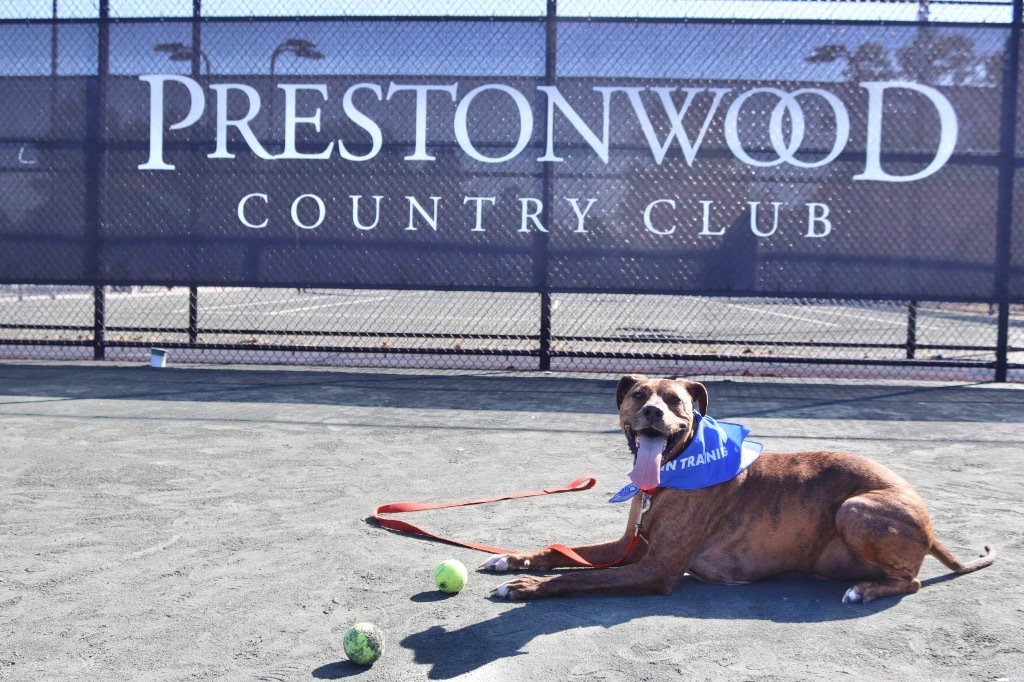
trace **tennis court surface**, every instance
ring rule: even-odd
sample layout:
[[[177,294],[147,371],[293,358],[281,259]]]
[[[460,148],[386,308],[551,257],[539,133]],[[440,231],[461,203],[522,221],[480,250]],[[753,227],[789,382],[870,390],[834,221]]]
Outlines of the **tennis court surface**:
[[[580,475],[595,475],[599,483],[589,491],[420,513],[412,520],[441,534],[526,550],[554,542],[577,544],[615,538],[625,527],[626,508],[605,502],[626,480],[629,458],[614,412],[614,375],[289,368],[149,367],[142,363],[0,362],[0,678],[7,680],[301,680],[355,677],[366,680],[655,680],[680,678],[736,680],[898,679],[1019,681],[1024,665],[1024,567],[1024,387],[1017,385],[751,379],[708,380],[712,416],[745,423],[770,452],[840,448],[879,460],[911,482],[928,503],[939,539],[964,561],[991,544],[999,554],[993,567],[951,580],[940,563],[926,558],[919,594],[857,606],[840,603],[846,584],[796,577],[732,587],[701,584],[687,577],[670,596],[590,596],[515,604],[487,597],[502,577],[472,572],[463,592],[447,598],[434,589],[431,569],[444,558],[456,558],[473,568],[487,555],[380,529],[367,519],[377,505],[400,500],[442,502],[564,485]],[[386,633],[387,652],[372,668],[358,668],[345,660],[341,643],[346,628],[359,621],[372,621]]]

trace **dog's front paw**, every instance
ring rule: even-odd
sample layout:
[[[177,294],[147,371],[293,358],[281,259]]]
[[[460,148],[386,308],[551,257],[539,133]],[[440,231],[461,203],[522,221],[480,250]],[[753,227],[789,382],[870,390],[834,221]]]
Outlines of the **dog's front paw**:
[[[516,555],[501,554],[503,555],[494,555],[479,566],[479,570],[499,572],[504,572],[510,569],[523,568],[530,568],[530,560],[522,558]]]
[[[856,587],[852,587],[847,590],[842,599],[842,603],[864,603],[864,596],[858,591]]]
[[[549,579],[533,576],[522,576],[501,584],[491,590],[490,596],[505,599],[529,599],[536,598],[541,596],[541,586]]]

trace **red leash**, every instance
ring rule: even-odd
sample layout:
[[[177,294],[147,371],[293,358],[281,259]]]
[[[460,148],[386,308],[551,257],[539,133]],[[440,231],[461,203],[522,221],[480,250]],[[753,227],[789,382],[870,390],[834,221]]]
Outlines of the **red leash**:
[[[581,491],[592,488],[597,482],[595,477],[581,477],[562,487],[545,489],[466,501],[440,503],[400,502],[385,504],[376,508],[373,517],[383,528],[420,535],[451,544],[495,554],[513,554],[518,553],[513,550],[441,536],[404,521],[384,517],[383,515],[474,505],[542,495]],[[597,568],[610,567],[622,562],[632,550],[639,536],[639,518],[636,531],[623,559],[607,564],[592,564],[568,547],[560,544],[550,545],[546,548],[560,553],[583,566]]]
[[[373,518],[384,528],[421,535],[452,544],[497,554],[515,554],[513,550],[459,540],[438,535],[406,522],[394,519],[382,518],[381,514],[393,514],[480,504],[519,498],[586,490],[591,488],[598,482],[592,477],[581,477],[560,488],[546,489],[523,493],[518,493],[474,500],[434,504],[414,502],[400,502],[382,505],[375,510]]]

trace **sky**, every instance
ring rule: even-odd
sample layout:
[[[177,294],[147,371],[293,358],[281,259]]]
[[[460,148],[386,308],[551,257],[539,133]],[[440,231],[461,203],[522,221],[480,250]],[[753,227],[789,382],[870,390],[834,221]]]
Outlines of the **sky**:
[[[919,3],[915,0],[674,0],[559,0],[559,15],[569,17],[682,17],[725,19],[742,18],[917,21]],[[405,15],[536,16],[545,14],[546,0],[203,0],[203,14],[212,17],[243,16],[274,16]],[[1010,23],[1012,16],[1012,0],[930,0],[929,20],[939,22]],[[118,18],[145,17],[189,17],[192,11],[192,0],[110,0],[111,16]],[[53,0],[0,0],[0,19],[46,19],[52,16]],[[99,0],[58,0],[58,18],[92,18],[98,15]]]
[[[276,59],[276,72],[281,75],[349,74],[353,73],[434,76],[486,74],[493,76],[543,76],[545,67],[543,22],[458,21],[445,24],[442,30],[425,30],[420,22],[351,21],[297,23],[282,21],[211,22],[202,26],[202,51],[211,66],[211,75],[240,74],[267,74],[274,49],[290,38],[314,42],[323,57],[312,61],[284,51]],[[862,24],[773,24],[752,28],[743,24],[609,23],[571,22],[559,27],[558,74],[564,77],[605,77],[621,75],[624,69],[636,78],[664,78],[756,80],[767,70],[780,78],[823,82],[843,80],[844,62],[810,63],[804,59],[820,45],[846,45],[853,49],[867,42],[882,42],[892,53],[913,40],[920,26],[916,21],[882,27]],[[190,22],[133,21],[110,27],[110,70],[111,74],[190,73],[191,63],[169,60],[169,55],[154,48],[162,43],[192,43]],[[48,23],[11,23],[0,26],[0,54],[17,54],[18,60],[0,61],[0,75],[39,76],[51,74],[51,29]],[[95,23],[60,24],[57,33],[57,75],[70,76],[96,73],[98,47]],[[969,40],[977,54],[988,55],[1003,49],[1008,30],[1004,25],[948,26],[932,24],[939,35],[955,34]],[[628,55],[628,69],[621,61]]]
[[[560,27],[559,75],[600,77],[622,73],[621,54],[630,55],[629,70],[635,77],[755,79],[769,67],[781,77],[824,82],[843,79],[842,62],[809,64],[804,58],[815,45],[840,44],[853,47],[878,39],[894,50],[912,40],[918,27],[918,2],[774,0],[559,0],[559,15],[632,16],[643,10],[644,15],[696,17],[727,20],[721,24],[624,23],[615,25],[571,22]],[[259,74],[268,72],[270,56],[285,39],[300,38],[316,43],[324,58],[314,61],[282,53],[276,64],[278,74],[373,73],[432,75],[485,73],[496,76],[542,75],[544,71],[544,25],[536,22],[486,23],[453,21],[441,30],[425,31],[415,22],[310,22],[246,21],[242,24],[211,22],[202,26],[202,48],[214,74]],[[223,16],[264,13],[272,16],[284,6],[298,15],[336,16],[342,6],[350,16],[398,14],[480,16],[482,6],[501,16],[536,16],[546,8],[545,0],[346,0],[203,0],[204,15]],[[190,21],[146,21],[115,24],[111,29],[111,74],[190,73],[189,62],[173,62],[152,48],[163,43],[191,43]],[[980,55],[1001,50],[1012,15],[1011,0],[931,1],[928,18],[939,30],[954,31],[968,38]],[[0,54],[17,54],[19,59],[0,63],[0,75],[48,75],[51,71],[51,31],[49,23],[10,23],[0,26]],[[96,24],[73,22],[59,25],[57,36],[58,75],[84,75],[97,71]],[[110,0],[113,16],[140,18],[191,16],[192,0]],[[889,20],[897,23],[887,27],[853,24],[779,24],[760,27],[754,44],[749,31],[726,21],[736,17],[770,19]],[[16,11],[23,17],[49,18],[53,0],[0,0],[0,19]],[[95,17],[99,0],[57,0],[59,18]],[[978,25],[940,28],[950,20]],[[706,60],[709,50],[719,58]]]

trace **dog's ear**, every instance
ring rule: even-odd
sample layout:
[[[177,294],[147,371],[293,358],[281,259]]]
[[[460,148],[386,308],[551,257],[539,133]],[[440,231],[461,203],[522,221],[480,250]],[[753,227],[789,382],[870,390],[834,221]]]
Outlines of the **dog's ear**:
[[[706,388],[702,383],[683,380],[679,380],[685,387],[695,404],[696,404],[701,415],[707,415],[709,399],[708,393]]]
[[[647,379],[643,375],[625,375],[619,380],[616,391],[616,406],[620,407],[625,397],[630,390],[636,383]]]

